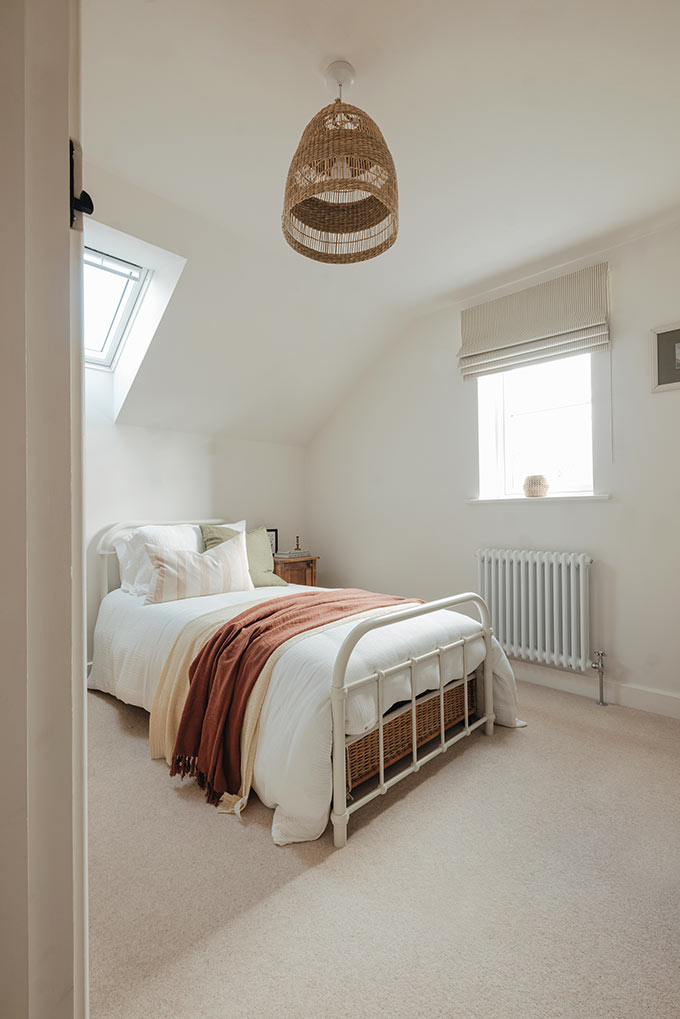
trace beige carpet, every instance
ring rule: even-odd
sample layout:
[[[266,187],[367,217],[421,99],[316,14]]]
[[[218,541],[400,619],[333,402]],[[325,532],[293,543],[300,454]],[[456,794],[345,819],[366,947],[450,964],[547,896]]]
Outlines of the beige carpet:
[[[277,849],[270,838],[271,813],[254,799],[242,823],[207,806],[195,784],[170,779],[165,764],[148,759],[146,714],[100,694],[90,694],[90,882],[92,1019],[229,1019],[235,1017],[459,1017],[463,1019],[549,1019],[553,1017],[636,1019],[680,1018],[680,722],[618,707],[599,708],[586,699],[524,684],[519,692],[527,730],[497,729],[493,741],[478,733],[354,817],[347,848],[334,852],[330,830],[317,842]]]

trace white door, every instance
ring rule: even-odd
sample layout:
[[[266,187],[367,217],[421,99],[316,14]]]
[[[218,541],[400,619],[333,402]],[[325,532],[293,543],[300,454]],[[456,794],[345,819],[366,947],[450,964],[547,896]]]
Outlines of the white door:
[[[78,0],[2,0],[0,7],[0,109],[2,116],[0,292],[0,461],[1,472],[0,527],[3,544],[3,576],[0,588],[0,744],[8,770],[0,789],[0,836],[2,923],[0,930],[1,1012],[16,1019],[82,1019],[86,1014],[83,734],[84,670],[82,613],[80,359],[80,239],[69,227],[69,134],[80,137]]]

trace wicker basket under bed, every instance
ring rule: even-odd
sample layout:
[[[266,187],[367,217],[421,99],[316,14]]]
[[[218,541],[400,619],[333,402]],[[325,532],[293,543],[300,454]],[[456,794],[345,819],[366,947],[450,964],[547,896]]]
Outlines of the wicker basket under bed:
[[[377,727],[346,746],[347,793],[365,781],[379,774],[379,732]],[[412,734],[411,703],[407,704],[386,716],[383,732],[385,769],[412,753]],[[439,690],[423,695],[416,701],[416,731],[418,748],[440,735],[440,715]],[[464,685],[444,689],[444,708],[445,730],[465,720]],[[473,675],[468,677],[468,717],[472,719],[476,710],[476,679]]]

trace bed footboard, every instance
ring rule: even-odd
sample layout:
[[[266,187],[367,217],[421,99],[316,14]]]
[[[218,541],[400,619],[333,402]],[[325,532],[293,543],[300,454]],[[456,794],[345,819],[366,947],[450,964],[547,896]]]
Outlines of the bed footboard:
[[[333,799],[331,817],[334,829],[334,843],[337,849],[346,845],[349,818],[352,813],[378,796],[440,754],[453,744],[483,725],[487,735],[492,735],[494,727],[493,696],[493,679],[490,661],[492,631],[488,609],[482,598],[474,593],[466,593],[415,606],[386,616],[364,620],[355,626],[341,645],[334,667],[331,695],[333,730]],[[347,682],[346,671],[350,656],[360,640],[371,631],[422,615],[464,604],[474,603],[480,616],[481,630],[472,635],[438,647],[427,653],[355,681]],[[370,683],[377,684],[378,716],[378,786],[347,804],[346,745],[346,701],[349,690]],[[412,763],[390,778],[385,779],[384,712],[383,696],[385,678],[404,667],[410,669]],[[415,668],[418,663],[436,656],[439,663],[439,744],[419,757],[417,725],[417,701],[415,681]],[[483,663],[483,714],[471,723],[469,715],[467,648],[469,642],[482,635],[485,643],[485,655]],[[448,690],[462,685],[464,695],[464,728],[447,739],[444,697],[445,685]],[[463,654],[463,675],[459,681],[445,684],[441,663],[443,653],[460,646]]]

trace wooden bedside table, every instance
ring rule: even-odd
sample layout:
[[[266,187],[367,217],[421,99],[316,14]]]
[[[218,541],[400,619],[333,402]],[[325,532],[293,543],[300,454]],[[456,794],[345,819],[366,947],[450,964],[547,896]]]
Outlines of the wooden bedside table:
[[[317,565],[318,556],[305,555],[293,557],[280,557],[274,554],[274,573],[287,582],[302,585],[316,586]]]

